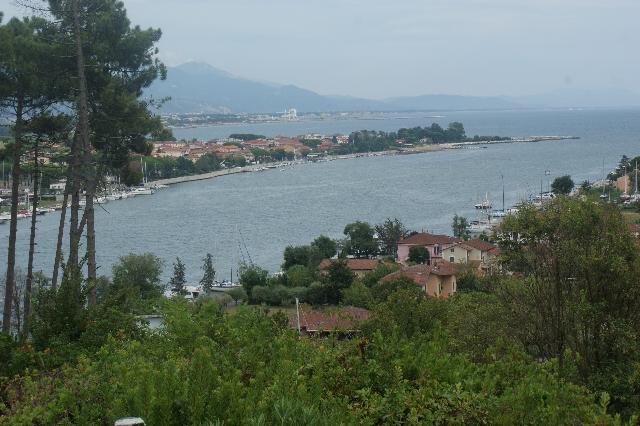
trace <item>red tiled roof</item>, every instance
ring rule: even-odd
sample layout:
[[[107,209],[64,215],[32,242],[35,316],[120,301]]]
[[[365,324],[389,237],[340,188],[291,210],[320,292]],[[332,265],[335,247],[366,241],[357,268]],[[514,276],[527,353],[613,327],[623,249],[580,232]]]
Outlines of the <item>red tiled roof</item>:
[[[400,270],[387,275],[381,279],[381,282],[389,282],[404,277],[412,279],[415,282],[420,285],[426,285],[428,279],[431,274],[441,276],[447,276],[456,275],[458,269],[456,265],[447,261],[442,261],[432,265],[417,265],[406,267]]]
[[[465,241],[464,244],[468,245],[481,251],[490,251],[496,248],[496,246],[488,242],[484,241],[480,239],[473,239],[471,240]]]
[[[427,233],[418,233],[399,241],[398,244],[417,245],[424,246],[450,244],[462,241],[457,238],[446,235],[439,235]]]
[[[347,267],[353,271],[369,271],[374,269],[378,264],[383,263],[378,259],[346,259]],[[320,264],[320,269],[327,269],[334,260],[328,259],[323,259]]]
[[[334,331],[338,330],[347,331],[352,331],[357,329],[357,323],[369,319],[371,315],[371,311],[365,309],[353,307],[344,307],[339,309],[320,311],[300,309],[300,328],[307,331]],[[289,315],[289,323],[291,327],[297,328],[297,314],[294,312]]]

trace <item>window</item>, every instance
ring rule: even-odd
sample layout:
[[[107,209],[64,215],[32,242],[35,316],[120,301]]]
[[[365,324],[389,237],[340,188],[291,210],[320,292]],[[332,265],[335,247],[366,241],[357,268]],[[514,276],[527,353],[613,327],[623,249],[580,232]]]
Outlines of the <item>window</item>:
[[[450,251],[452,253],[456,252],[455,251],[455,248],[451,248]]]
[[[452,256],[450,256],[449,259],[450,262],[453,263],[455,262],[455,258]]]

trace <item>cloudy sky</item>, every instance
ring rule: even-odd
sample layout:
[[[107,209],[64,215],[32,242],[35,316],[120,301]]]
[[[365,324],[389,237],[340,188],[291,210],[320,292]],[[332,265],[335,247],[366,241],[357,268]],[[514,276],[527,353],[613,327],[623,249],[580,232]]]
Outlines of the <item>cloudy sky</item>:
[[[237,75],[259,80],[293,84],[325,94],[351,95],[375,98],[432,93],[472,95],[518,95],[542,93],[564,88],[626,89],[640,93],[640,0],[234,0],[124,0],[132,21],[145,27],[152,26],[162,28],[161,56],[168,65],[175,65],[188,61],[206,62]],[[0,0],[0,9],[10,16],[23,13],[9,0]]]

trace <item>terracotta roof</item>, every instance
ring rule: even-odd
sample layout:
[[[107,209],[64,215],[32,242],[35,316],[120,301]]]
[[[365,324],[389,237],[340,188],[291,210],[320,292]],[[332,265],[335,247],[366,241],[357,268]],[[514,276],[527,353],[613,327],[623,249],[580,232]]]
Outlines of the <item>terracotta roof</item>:
[[[336,309],[321,311],[300,309],[300,328],[304,330],[312,332],[317,331],[334,331],[338,330],[345,331],[352,331],[357,329],[357,323],[368,319],[371,315],[371,311],[365,309],[353,307],[346,307]],[[295,311],[289,315],[289,323],[291,327],[297,328],[297,315]]]
[[[430,275],[447,276],[455,275],[459,268],[453,263],[446,261],[436,262],[436,265],[417,265],[406,267],[400,270],[387,275],[381,279],[381,282],[386,282],[398,279],[402,277],[406,277],[411,279],[419,285],[425,285]]]
[[[378,264],[382,263],[380,259],[346,259],[346,263],[348,268],[353,271],[369,271],[374,269]],[[320,264],[320,269],[327,269],[331,263],[335,261],[330,259],[323,259]]]
[[[436,245],[450,244],[460,242],[461,240],[457,238],[446,235],[439,235],[427,233],[418,233],[399,241],[398,244],[417,245],[423,246]]]
[[[481,251],[488,251],[492,250],[496,248],[496,246],[488,242],[484,241],[480,239],[473,239],[464,242],[465,244],[477,249]]]

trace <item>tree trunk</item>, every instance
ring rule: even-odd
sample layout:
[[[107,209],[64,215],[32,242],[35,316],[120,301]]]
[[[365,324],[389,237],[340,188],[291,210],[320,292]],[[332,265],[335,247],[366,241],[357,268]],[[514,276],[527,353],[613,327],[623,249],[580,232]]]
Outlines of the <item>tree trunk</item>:
[[[87,189],[85,213],[87,218],[86,223],[87,231],[86,235],[87,243],[87,268],[88,266],[87,276],[89,291],[88,304],[93,306],[96,302],[96,289],[97,267],[96,262],[95,239],[94,216],[94,209],[93,205],[95,189],[95,183],[93,184],[94,190]]]
[[[64,193],[58,233],[53,272],[52,274],[51,289],[55,291],[57,288],[58,274],[62,257],[62,245],[64,233],[66,214],[69,193],[70,191],[70,183],[68,179],[65,188]]]
[[[93,305],[96,301],[96,290],[95,286],[97,270],[95,246],[94,209],[94,199],[96,191],[96,185],[95,168],[92,163],[91,152],[91,142],[89,136],[88,107],[86,78],[84,70],[84,58],[81,41],[80,33],[80,20],[78,8],[78,0],[73,1],[74,24],[76,35],[77,63],[80,89],[79,104],[79,122],[81,142],[80,146],[83,148],[83,168],[86,187],[85,210],[87,231],[86,235],[87,245],[87,265],[88,269],[87,274],[89,293],[88,304]]]
[[[5,291],[4,309],[3,314],[2,332],[6,333],[10,333],[11,329],[12,307],[12,300],[14,296],[15,288],[15,262],[16,248],[17,226],[17,218],[19,198],[20,168],[20,163],[22,151],[22,136],[24,97],[19,94],[17,101],[16,116],[14,133],[15,139],[13,155],[12,178],[11,209],[10,230],[9,237]]]
[[[90,147],[89,133],[87,90],[83,49],[82,42],[78,0],[73,0],[72,4],[73,12],[76,54],[76,64],[77,68],[79,89],[78,104],[78,115],[77,138],[75,142],[75,149],[73,155],[73,182],[71,215],[70,236],[70,248],[69,261],[66,269],[73,268],[74,272],[78,272],[79,248],[81,233],[78,222],[78,216],[80,193],[80,184],[82,176],[82,154]],[[92,198],[91,203],[87,202],[86,208],[92,208]],[[91,173],[87,170],[87,176]]]
[[[39,175],[38,140],[35,141],[34,156],[33,193],[33,198],[31,224],[28,261],[27,275],[24,294],[24,299],[23,314],[24,318],[23,323],[23,338],[27,338],[29,331],[29,322],[31,295],[31,292],[33,280],[33,262],[35,247],[35,242],[37,215],[38,195]]]

